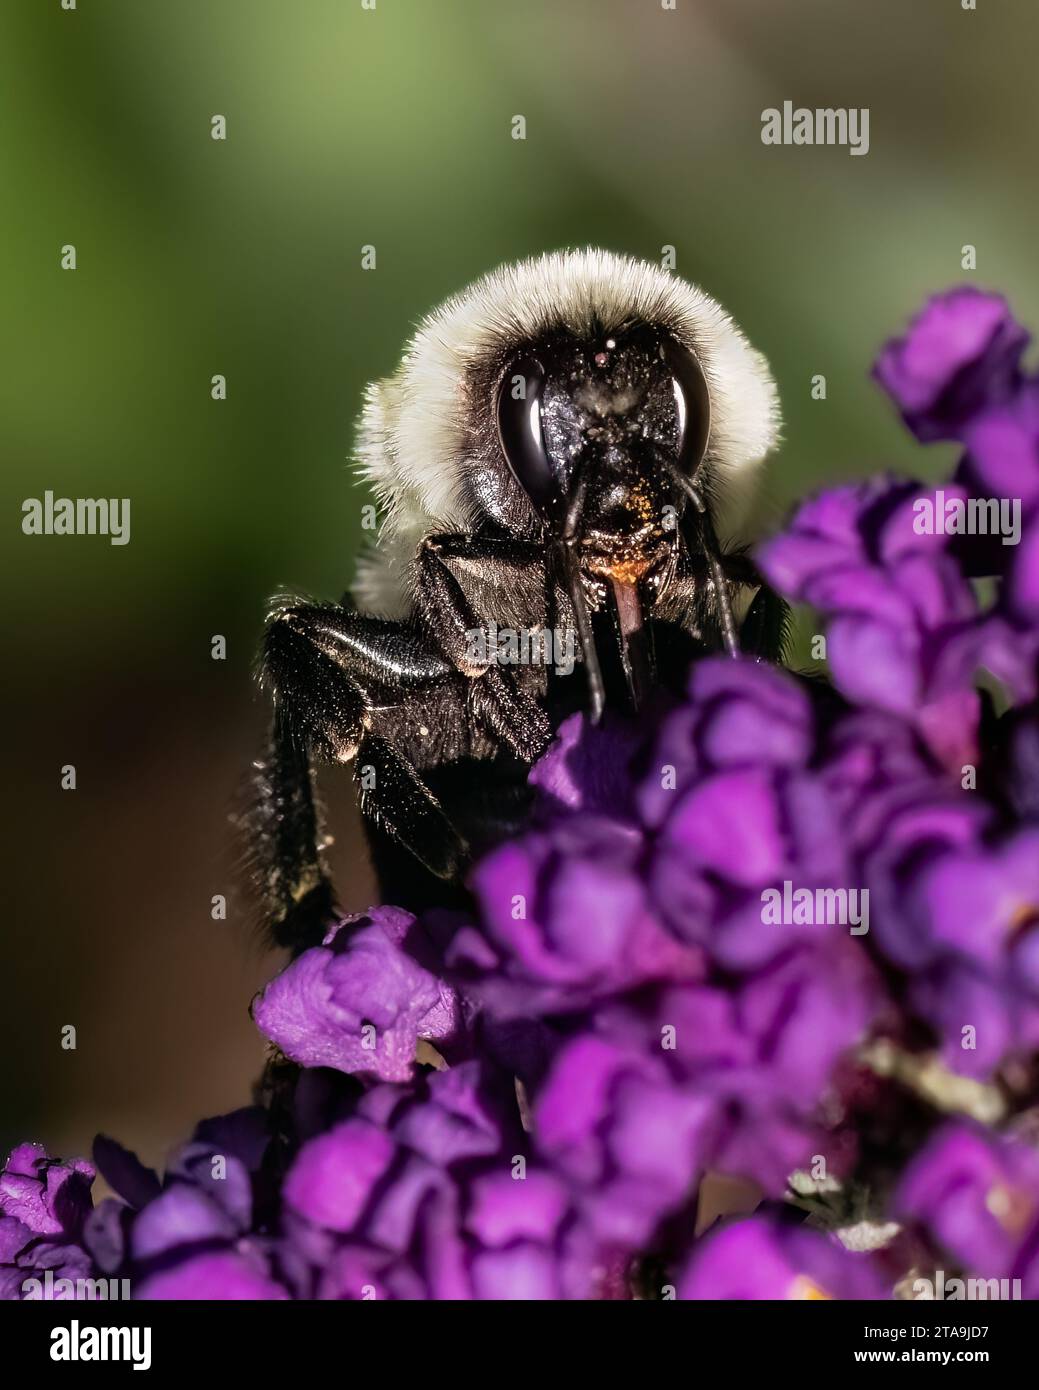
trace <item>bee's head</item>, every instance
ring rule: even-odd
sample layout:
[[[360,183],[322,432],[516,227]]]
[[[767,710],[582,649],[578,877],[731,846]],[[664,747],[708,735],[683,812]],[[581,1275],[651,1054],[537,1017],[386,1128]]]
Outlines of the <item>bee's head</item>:
[[[778,427],[776,391],[767,363],[749,344],[720,305],[701,290],[658,266],[597,250],[559,252],[500,268],[442,305],[420,324],[395,375],[369,387],[357,446],[363,474],[374,487],[384,511],[380,542],[363,561],[356,590],[371,611],[394,617],[409,610],[408,566],[422,537],[434,531],[476,531],[488,523],[517,537],[571,540],[582,571],[594,583],[652,583],[677,541],[669,505],[679,514],[686,503],[677,476],[712,494],[715,521],[723,537],[739,536],[758,465],[775,443]]]
[[[702,464],[710,432],[710,400],[703,371],[694,353],[657,328],[635,319],[609,331],[596,325],[587,337],[559,332],[514,352],[504,366],[497,393],[497,424],[502,454],[549,536],[573,541],[581,568],[590,576],[635,585],[669,563],[677,536],[675,520],[686,500],[679,479],[694,480]]]

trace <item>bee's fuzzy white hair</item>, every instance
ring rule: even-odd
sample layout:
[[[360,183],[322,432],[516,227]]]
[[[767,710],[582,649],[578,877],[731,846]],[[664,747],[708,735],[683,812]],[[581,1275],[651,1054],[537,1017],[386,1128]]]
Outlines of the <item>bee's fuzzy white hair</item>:
[[[422,321],[408,345],[397,373],[368,387],[359,430],[357,460],[361,477],[374,487],[384,518],[378,544],[361,562],[354,592],[363,609],[388,616],[400,616],[408,607],[408,573],[421,538],[433,531],[466,531],[473,523],[466,487],[467,386],[472,370],[546,331],[560,328],[587,335],[596,322],[606,331],[634,318],[663,327],[698,354],[708,385],[713,410],[708,451],[722,507],[718,522],[724,534],[731,534],[740,520],[755,467],[775,445],[779,429],[778,399],[770,368],[718,303],[701,290],[654,264],[597,249],[548,254],[499,268],[442,304]]]

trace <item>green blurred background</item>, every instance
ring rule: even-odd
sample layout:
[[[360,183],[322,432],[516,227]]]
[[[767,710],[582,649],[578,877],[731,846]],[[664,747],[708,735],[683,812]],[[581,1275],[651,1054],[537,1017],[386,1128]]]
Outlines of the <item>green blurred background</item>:
[[[960,246],[978,246],[977,282],[1006,289],[1025,321],[1039,322],[1035,272],[1038,7],[1030,0],[979,0],[976,14],[949,0],[678,0],[673,12],[650,0],[376,0],[157,0],[5,0],[2,25],[3,363],[2,371],[6,754],[3,817],[7,853],[0,1139],[35,1138],[64,1153],[84,1152],[96,1128],[115,1133],[153,1162],[202,1115],[243,1103],[263,1058],[247,1002],[276,964],[258,945],[234,892],[227,805],[265,722],[250,674],[267,596],[281,585],[337,598],[351,577],[363,501],[348,472],[353,422],[366,379],[392,371],[411,323],[443,297],[501,261],[566,245],[597,244],[658,260],[663,244],[676,246],[679,272],[717,295],[773,363],[785,405],[785,444],[771,471],[760,519],[770,525],[805,488],[877,467],[937,471],[945,456],[914,451],[867,375],[873,352],[931,290],[961,279]],[[23,537],[20,503],[49,489],[57,495],[132,497],[132,542],[119,548],[98,537]],[[759,113],[788,99],[807,106],[870,107],[871,152],[762,146]],[[347,781],[330,784],[342,896],[351,907],[367,906],[370,890]],[[210,919],[214,893],[230,895],[228,921]],[[60,791],[59,768],[76,764],[78,790]],[[810,378],[825,373],[829,399],[811,400]],[[60,270],[60,247],[76,245],[78,269]],[[226,375],[228,400],[211,400],[210,378]],[[227,117],[227,141],[210,139],[212,115]],[[227,636],[228,660],[210,660],[215,633]],[[514,114],[527,117],[526,142],[509,138]],[[360,269],[363,244],[377,247],[377,270]],[[61,1027],[77,1026],[77,1050],[61,1049]]]

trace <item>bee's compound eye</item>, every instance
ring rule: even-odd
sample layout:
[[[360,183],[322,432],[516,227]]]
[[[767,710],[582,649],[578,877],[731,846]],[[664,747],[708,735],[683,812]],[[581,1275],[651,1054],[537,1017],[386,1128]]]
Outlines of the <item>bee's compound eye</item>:
[[[679,424],[679,466],[685,477],[693,478],[705,456],[710,433],[711,419],[710,397],[704,372],[696,355],[686,347],[669,342],[662,345],[661,354],[671,371]]]
[[[507,371],[500,386],[497,405],[498,430],[503,451],[513,474],[539,512],[544,512],[548,507],[557,488],[544,444],[541,420],[541,396],[546,376],[541,363],[534,358],[522,358],[513,363]]]

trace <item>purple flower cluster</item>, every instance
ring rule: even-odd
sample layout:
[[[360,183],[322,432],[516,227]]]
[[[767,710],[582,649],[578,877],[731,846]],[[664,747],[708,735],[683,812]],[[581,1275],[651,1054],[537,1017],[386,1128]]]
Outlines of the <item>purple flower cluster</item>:
[[[81,1243],[84,1224],[91,1210],[90,1188],[95,1175],[92,1165],[80,1159],[66,1164],[50,1158],[38,1144],[21,1144],[10,1155],[0,1178],[0,1299],[21,1299],[28,1281],[42,1281],[49,1270],[52,1280],[85,1278],[91,1274],[91,1258]]]
[[[999,298],[964,288],[936,298],[879,359],[875,373],[920,441],[953,439],[964,450],[954,478],[938,488],[885,477],[816,496],[757,555],[769,583],[820,617],[830,681],[744,659],[708,658],[693,665],[685,694],[635,723],[569,718],[530,777],[538,795],[530,829],[489,853],[471,872],[472,912],[412,915],[388,906],[342,922],[285,968],[254,1002],[254,1021],[275,1047],[265,1103],[201,1125],[159,1178],[111,1140],[98,1140],[93,1161],[117,1195],[90,1209],[91,1164],[64,1165],[22,1145],[0,1179],[0,1257],[5,1296],[19,1298],[37,1271],[128,1278],[140,1298],[889,1298],[912,1273],[1010,1282],[1039,1298],[1039,1149],[1029,1142],[1039,1111],[1039,386],[1020,363],[1028,339]],[[737,1180],[756,1213],[705,1232],[704,1192],[715,1179]]]
[[[899,1218],[920,1228],[946,1261],[976,1278],[1021,1281],[1016,1291],[1011,1284],[1010,1297],[1039,1299],[1039,1152],[1035,1147],[997,1136],[974,1125],[950,1124],[939,1130],[909,1165],[895,1194],[894,1209]]]

